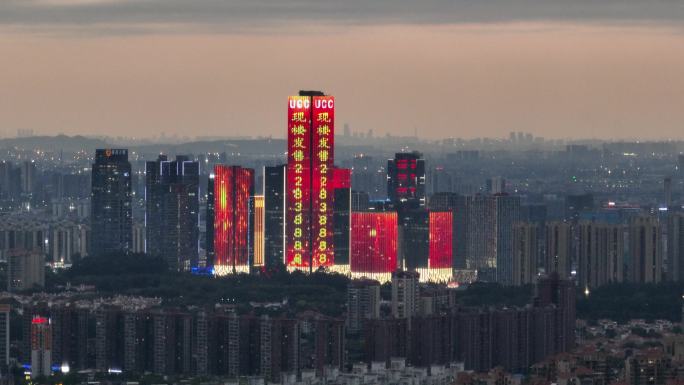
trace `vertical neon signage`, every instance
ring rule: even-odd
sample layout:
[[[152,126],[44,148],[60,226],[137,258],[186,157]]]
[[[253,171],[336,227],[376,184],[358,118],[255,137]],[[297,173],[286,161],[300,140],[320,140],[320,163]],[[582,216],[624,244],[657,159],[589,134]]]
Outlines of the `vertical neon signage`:
[[[312,223],[312,265],[314,269],[321,266],[332,266],[334,262],[334,237],[333,218],[334,196],[333,174],[334,123],[334,96],[313,96],[312,125],[312,144],[313,148],[312,161],[313,172]]]
[[[311,255],[310,250],[311,225],[310,221],[311,215],[311,99],[305,96],[290,96],[288,102],[288,154],[286,203],[287,207],[286,236],[286,266],[293,268],[304,268],[310,266]]]

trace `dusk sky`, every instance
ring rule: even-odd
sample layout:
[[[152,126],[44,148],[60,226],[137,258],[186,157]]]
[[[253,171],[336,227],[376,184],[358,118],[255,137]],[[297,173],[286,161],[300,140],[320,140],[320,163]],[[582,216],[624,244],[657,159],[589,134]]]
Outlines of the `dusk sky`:
[[[0,0],[0,136],[14,136],[17,129],[32,129],[37,134],[72,134],[152,137],[161,134],[187,136],[285,136],[286,97],[300,89],[319,89],[335,96],[338,130],[346,123],[359,132],[373,129],[376,134],[412,135],[416,128],[423,137],[504,137],[511,131],[524,131],[551,138],[684,139],[684,1],[590,0],[273,0]]]

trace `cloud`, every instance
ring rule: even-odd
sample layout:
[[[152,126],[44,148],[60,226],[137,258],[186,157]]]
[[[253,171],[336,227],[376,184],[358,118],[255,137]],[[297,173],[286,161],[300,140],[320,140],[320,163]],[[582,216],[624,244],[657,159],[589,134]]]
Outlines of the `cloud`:
[[[530,21],[547,21],[631,23],[651,23],[678,26],[684,19],[684,2],[679,0],[506,0],[244,0],[0,0],[0,25],[24,28],[66,28],[143,31],[149,26],[162,30],[166,27],[204,30],[231,30],[268,28],[278,28],[284,25],[336,24],[343,25],[492,23]]]

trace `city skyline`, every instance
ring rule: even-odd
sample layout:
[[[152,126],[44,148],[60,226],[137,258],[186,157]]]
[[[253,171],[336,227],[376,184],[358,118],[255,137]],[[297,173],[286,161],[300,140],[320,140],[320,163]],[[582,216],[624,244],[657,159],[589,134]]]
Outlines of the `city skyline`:
[[[550,138],[682,139],[684,79],[679,70],[684,65],[681,8],[673,1],[647,7],[631,1],[616,1],[601,5],[569,3],[551,5],[529,0],[518,0],[514,4],[470,5],[460,2],[447,5],[434,1],[424,5],[378,3],[376,7],[356,2],[338,5],[324,1],[314,8],[296,3],[250,7],[240,3],[227,5],[212,1],[151,3],[148,9],[134,1],[112,0],[5,1],[0,7],[0,47],[6,56],[0,65],[0,134],[5,137],[19,130],[32,130],[37,134],[157,136],[163,132],[167,135],[234,136],[254,135],[282,137],[282,102],[293,89],[320,89],[339,98],[338,125],[347,123],[356,131],[406,136],[419,132],[425,138],[462,137],[505,137],[511,131],[523,131]],[[298,59],[298,46],[317,53],[305,66]]]

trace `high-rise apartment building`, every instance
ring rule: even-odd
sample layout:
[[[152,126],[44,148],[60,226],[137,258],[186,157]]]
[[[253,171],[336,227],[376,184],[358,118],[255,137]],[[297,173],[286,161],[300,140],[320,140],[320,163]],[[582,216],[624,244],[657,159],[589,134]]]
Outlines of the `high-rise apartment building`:
[[[0,367],[3,373],[8,373],[9,362],[10,356],[10,313],[11,309],[9,304],[0,304]]]
[[[20,291],[32,289],[35,287],[43,287],[45,284],[45,254],[39,250],[31,250],[13,249],[8,252],[6,256],[8,264],[7,267],[8,287],[8,291]]]
[[[517,286],[530,284],[536,282],[537,273],[538,251],[538,232],[539,228],[537,224],[528,222],[518,222],[513,225],[513,277],[512,284]]]
[[[394,159],[388,160],[387,169],[387,190],[389,199],[395,206],[400,207],[412,208],[425,207],[426,201],[425,180],[426,182],[425,163],[421,153],[415,151],[408,153],[396,153]]]
[[[347,318],[346,322],[347,328],[350,332],[355,333],[362,330],[366,320],[380,318],[380,304],[381,300],[380,289],[380,282],[368,279],[360,279],[358,280],[352,280],[349,285],[347,291]]]
[[[169,161],[165,155],[160,155],[156,161],[150,161],[146,163],[146,185],[145,191],[146,211],[145,216],[146,238],[146,253],[163,257],[171,270],[187,270],[198,265],[199,239],[199,163],[184,156],[177,156],[174,161]]]
[[[265,267],[270,268],[284,265],[285,235],[285,217],[286,165],[268,167],[264,167],[264,208],[265,212],[264,229],[264,239],[265,245],[264,249],[265,261]]]
[[[669,279],[678,282],[684,280],[684,212],[673,212],[668,214],[667,225],[667,254]]]
[[[657,217],[648,215],[642,215],[631,218],[629,222],[629,280],[638,283],[656,283],[661,282],[663,270],[663,251],[661,226]]]
[[[598,287],[610,283],[623,282],[623,275],[625,240],[625,229],[623,225],[588,221],[580,221],[578,225],[578,262],[577,273],[579,286],[586,289]]]
[[[300,91],[299,96],[290,96],[288,102],[288,160],[286,184],[287,188],[286,203],[286,266],[291,269],[315,270],[321,267],[329,267],[334,265],[334,230],[333,225],[334,195],[333,183],[334,153],[334,97],[325,95],[318,91]]]
[[[497,194],[492,197],[496,203],[496,281],[507,286],[513,284],[513,224],[520,220],[520,197],[503,193]]]
[[[418,309],[419,294],[419,273],[399,270],[392,272],[391,288],[392,294],[391,304],[392,316],[396,318],[412,318],[416,313]]]
[[[131,165],[128,160],[128,149],[97,149],[95,157],[95,161],[92,166],[91,211],[91,254],[101,255],[119,252],[127,252],[131,249],[132,235],[131,171]]]
[[[545,273],[549,275],[556,272],[561,279],[568,279],[571,275],[572,251],[572,227],[570,223],[559,221],[546,222],[545,231],[546,245],[543,265]]]
[[[253,245],[254,229],[253,220],[254,170],[237,166],[216,165],[214,169],[214,254],[214,273],[220,275],[239,272],[248,273],[253,263]]]

